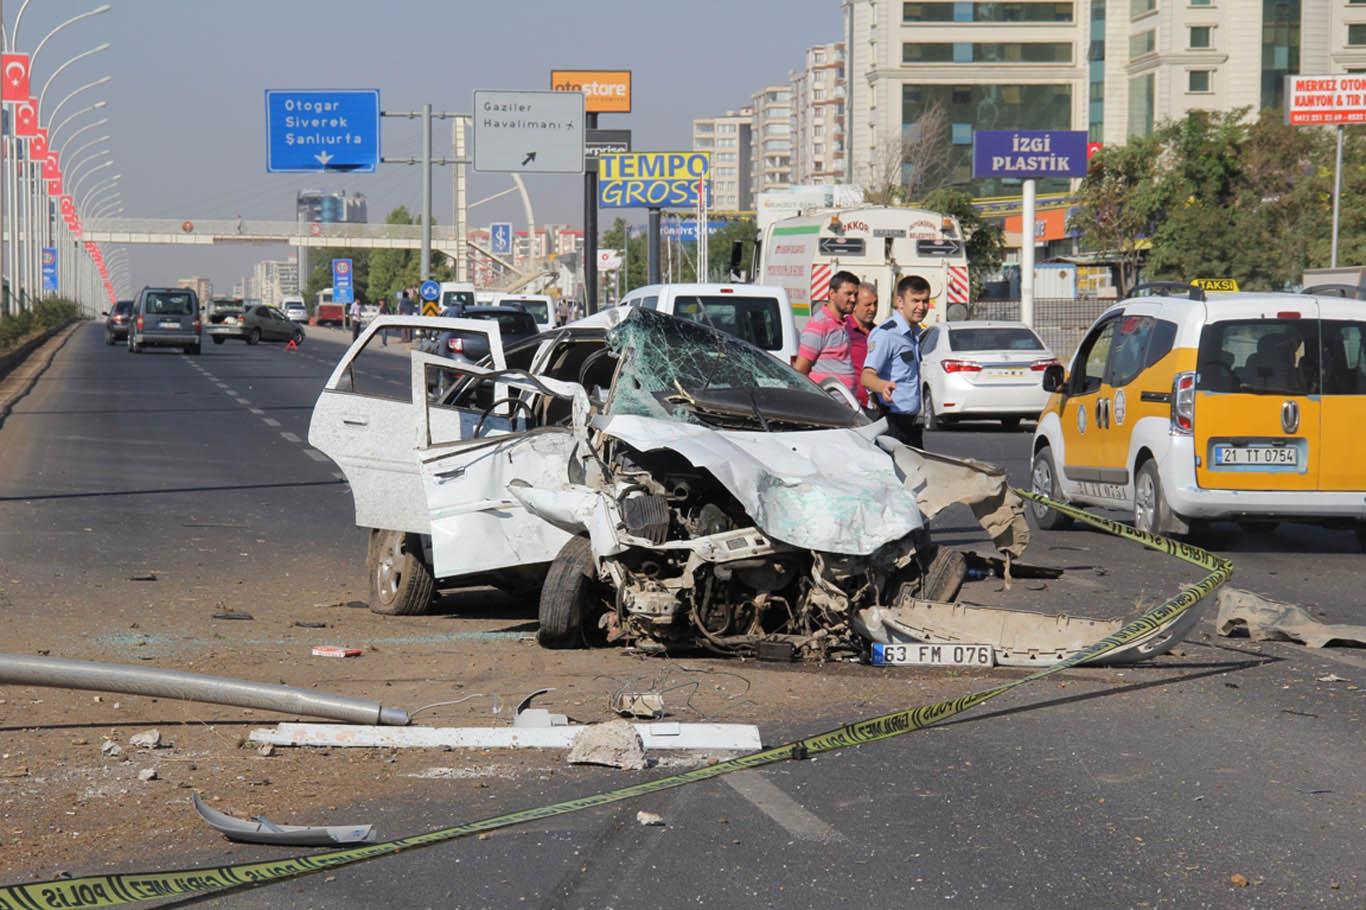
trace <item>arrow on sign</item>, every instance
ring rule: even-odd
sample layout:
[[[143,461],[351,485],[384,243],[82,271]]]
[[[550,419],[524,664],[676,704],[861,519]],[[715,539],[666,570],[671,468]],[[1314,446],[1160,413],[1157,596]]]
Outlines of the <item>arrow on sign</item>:
[[[536,152],[532,151],[528,152],[526,156],[521,163],[522,166],[525,166],[536,159]]]
[[[324,167],[326,167],[333,157],[329,152],[324,151],[313,156]]]

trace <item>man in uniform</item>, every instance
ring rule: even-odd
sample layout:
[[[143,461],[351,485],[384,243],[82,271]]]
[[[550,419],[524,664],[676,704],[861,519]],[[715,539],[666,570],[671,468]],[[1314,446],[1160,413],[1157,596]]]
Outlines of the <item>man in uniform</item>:
[[[893,317],[880,325],[869,334],[867,356],[861,375],[861,382],[886,408],[889,434],[904,444],[923,449],[923,429],[919,418],[921,407],[920,356],[921,322],[928,311],[930,292],[928,282],[920,276],[911,275],[902,278],[896,285]]]

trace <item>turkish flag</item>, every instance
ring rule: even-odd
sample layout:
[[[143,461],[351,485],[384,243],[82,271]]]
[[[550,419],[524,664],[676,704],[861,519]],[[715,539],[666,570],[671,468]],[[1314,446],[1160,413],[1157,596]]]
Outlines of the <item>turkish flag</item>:
[[[59,203],[61,212],[65,216],[69,216],[74,215],[74,201],[72,195],[61,195]]]
[[[20,53],[0,55],[0,68],[3,72],[3,79],[0,83],[0,97],[6,102],[21,102],[28,99],[30,91],[29,64],[29,55]]]
[[[42,162],[46,159],[48,152],[48,129],[39,128],[36,132],[29,145],[29,155],[31,160]]]
[[[50,150],[47,153],[43,161],[42,174],[42,178],[46,180],[51,180],[60,179],[61,173],[59,166],[59,152]]]
[[[59,197],[63,195],[63,181],[59,174],[59,177],[47,181],[49,195],[53,197]]]
[[[1087,142],[1086,153],[1088,163],[1103,147],[1103,143],[1098,141]]]
[[[14,110],[15,126],[15,136],[21,138],[32,138],[37,135],[38,129],[37,102],[31,97],[21,102],[18,102]]]

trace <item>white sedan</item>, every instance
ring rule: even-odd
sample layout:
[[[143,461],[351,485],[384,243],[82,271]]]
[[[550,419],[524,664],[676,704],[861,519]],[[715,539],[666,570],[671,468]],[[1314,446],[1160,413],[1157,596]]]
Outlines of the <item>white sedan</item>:
[[[1017,322],[981,321],[944,322],[927,330],[921,344],[922,412],[927,429],[941,429],[959,419],[999,419],[1007,429],[1017,428],[1022,418],[1034,419],[1043,409],[1049,396],[1042,388],[1043,371],[1058,360],[1029,327]]]

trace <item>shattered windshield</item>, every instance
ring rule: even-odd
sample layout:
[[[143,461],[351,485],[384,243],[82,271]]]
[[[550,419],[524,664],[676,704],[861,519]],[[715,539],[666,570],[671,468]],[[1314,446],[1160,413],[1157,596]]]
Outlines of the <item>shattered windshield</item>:
[[[864,422],[856,412],[832,398],[810,380],[757,347],[709,327],[642,308],[636,308],[608,334],[607,345],[621,356],[622,362],[607,412],[611,415],[634,415],[740,428],[770,429],[770,424],[781,423],[783,427],[847,427]]]

